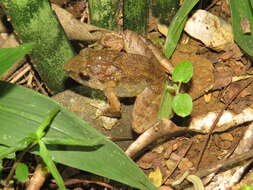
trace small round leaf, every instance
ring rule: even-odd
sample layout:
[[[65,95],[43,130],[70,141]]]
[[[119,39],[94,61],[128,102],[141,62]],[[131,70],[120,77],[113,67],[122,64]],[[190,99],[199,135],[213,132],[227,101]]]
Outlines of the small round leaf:
[[[183,61],[181,62],[175,66],[174,71],[173,69],[172,80],[175,82],[180,82],[185,83],[189,82],[193,74],[193,67],[191,62],[189,61]]]
[[[182,117],[185,117],[191,114],[192,110],[192,100],[191,96],[185,93],[184,94],[178,93],[180,94],[177,94],[174,98],[172,102],[172,107],[174,112],[178,115]]]
[[[21,182],[25,182],[28,178],[28,175],[29,173],[27,165],[23,163],[18,163],[16,167],[15,173],[16,175],[17,180]]]

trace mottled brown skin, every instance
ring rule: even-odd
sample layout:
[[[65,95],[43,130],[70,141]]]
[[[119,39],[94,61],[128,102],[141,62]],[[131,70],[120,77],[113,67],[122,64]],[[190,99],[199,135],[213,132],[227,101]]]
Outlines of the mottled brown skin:
[[[159,109],[163,84],[166,77],[164,71],[160,68],[155,59],[153,60],[140,55],[132,54],[111,50],[97,50],[86,48],[80,52],[77,56],[74,57],[65,64],[64,68],[72,78],[81,84],[104,91],[110,105],[110,113],[115,114],[120,113],[120,103],[117,97],[132,97],[137,96],[133,111],[133,128],[137,133],[141,133],[154,124]]]

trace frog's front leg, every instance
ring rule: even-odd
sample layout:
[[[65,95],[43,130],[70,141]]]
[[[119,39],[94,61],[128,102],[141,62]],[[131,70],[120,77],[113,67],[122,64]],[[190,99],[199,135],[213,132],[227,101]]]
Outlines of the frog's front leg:
[[[110,106],[110,107],[103,112],[103,115],[111,117],[120,117],[121,115],[121,107],[120,102],[117,96],[116,96],[113,83],[109,83],[109,85],[104,89],[104,93],[107,98],[108,102]]]

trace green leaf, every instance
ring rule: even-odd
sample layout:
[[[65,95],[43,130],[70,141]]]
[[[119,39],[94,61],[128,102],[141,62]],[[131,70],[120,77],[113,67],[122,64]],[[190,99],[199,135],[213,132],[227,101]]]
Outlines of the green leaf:
[[[16,155],[15,153],[9,153],[8,155],[7,153],[5,157],[4,155],[4,158],[13,159],[15,159]],[[0,153],[4,152],[10,148],[2,145],[0,145]],[[3,167],[3,158],[0,158],[0,179],[2,176],[1,177],[1,172],[4,168]]]
[[[183,61],[181,62],[175,66],[174,71],[173,69],[172,79],[175,83],[176,82],[188,83],[192,77],[193,73],[193,67],[191,62],[189,61]]]
[[[231,9],[232,25],[234,37],[234,39],[239,46],[248,54],[253,57],[253,16],[252,7],[253,1],[247,0],[231,0],[229,1]],[[248,26],[245,27],[249,27],[250,33],[244,33],[244,32],[242,27],[244,20]]]
[[[182,117],[185,117],[191,114],[192,110],[192,100],[191,96],[185,93],[183,94],[180,93],[176,95],[173,100],[172,105],[173,111],[178,115]]]
[[[22,163],[17,163],[15,173],[16,179],[21,182],[25,182],[28,178],[29,173],[28,168],[28,166],[26,164]]]
[[[139,189],[152,190],[157,190],[157,188],[153,186],[145,175],[136,165],[120,148],[74,114],[59,105],[49,98],[35,92],[29,89],[19,86],[0,81],[0,121],[1,125],[0,130],[0,144],[8,146],[15,146],[17,142],[24,138],[29,134],[34,133],[40,125],[45,117],[56,107],[59,107],[60,111],[53,120],[44,138],[48,137],[67,138],[75,138],[94,141],[94,139],[101,139],[98,143],[98,145],[102,144],[102,146],[90,147],[51,145],[47,147],[54,161],[76,168],[109,178],[134,187]]]
[[[24,44],[14,48],[0,48],[0,58],[1,62],[0,71],[0,76],[10,68],[15,62],[16,61],[21,58],[25,56],[28,52],[32,50],[33,46],[33,43],[27,43],[25,44]]]
[[[16,155],[15,156],[15,152],[13,152],[11,153],[7,154],[2,158],[15,159]],[[0,152],[1,154],[9,149],[10,148],[2,145],[0,145]],[[0,155],[0,161],[2,159]]]
[[[17,151],[25,149],[33,140],[34,139],[27,137],[29,138],[24,138],[17,142],[16,143],[16,144],[5,149],[1,152],[0,153],[0,159],[7,158],[10,156],[8,155],[15,153]]]
[[[45,144],[53,144],[57,145],[55,144],[61,145],[59,144],[64,145],[70,145],[75,146],[73,145],[82,146],[92,146],[101,145],[98,143],[102,140],[101,138],[93,139],[88,139],[72,138],[66,138],[62,139],[64,138],[52,137],[45,137],[42,139]]]
[[[167,36],[165,44],[165,49],[164,51],[167,58],[170,58],[176,47],[182,31],[184,27],[188,14],[197,3],[200,0],[184,0],[184,2],[173,19],[169,27]]]
[[[60,189],[61,190],[66,190],[64,183],[64,182],[55,165],[50,154],[45,145],[43,141],[40,140],[38,143],[39,143],[39,147],[40,149],[39,153],[42,159],[48,168],[52,175],[56,181],[57,184]]]

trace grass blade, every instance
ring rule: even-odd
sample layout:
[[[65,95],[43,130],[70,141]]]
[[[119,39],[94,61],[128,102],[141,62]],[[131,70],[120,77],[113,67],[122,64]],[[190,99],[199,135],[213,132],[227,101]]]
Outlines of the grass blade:
[[[175,16],[172,21],[169,27],[167,37],[166,39],[164,52],[167,58],[170,58],[176,47],[182,31],[184,27],[188,14],[192,9],[198,2],[200,0],[185,0],[183,4],[180,8]]]
[[[232,21],[232,25],[234,37],[234,39],[239,46],[248,54],[253,57],[253,18],[252,7],[253,1],[245,0],[230,0],[231,13]],[[245,33],[244,29],[243,29],[242,25],[244,25],[244,27],[249,27],[249,33]]]

